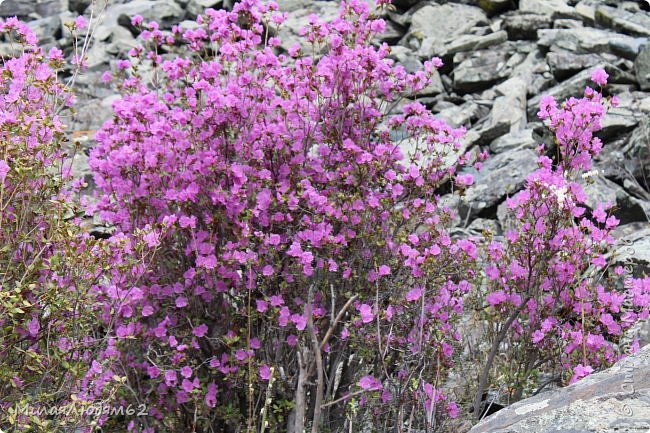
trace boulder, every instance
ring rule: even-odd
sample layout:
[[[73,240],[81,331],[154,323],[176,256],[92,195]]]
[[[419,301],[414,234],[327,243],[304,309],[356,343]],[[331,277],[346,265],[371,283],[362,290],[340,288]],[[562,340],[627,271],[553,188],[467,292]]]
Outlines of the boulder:
[[[471,51],[485,48],[505,42],[508,38],[507,32],[502,30],[482,36],[472,35],[464,35],[454,39],[446,41],[443,49],[439,54],[439,56],[443,56],[452,55],[459,52]]]
[[[579,17],[575,10],[575,9],[567,4],[567,0],[520,0],[519,5],[519,9],[521,12],[542,14],[554,18],[560,18],[564,17],[566,18]]]
[[[537,145],[536,141],[533,137],[533,129],[523,129],[512,132],[497,138],[490,143],[490,151],[494,153],[500,153],[518,148],[523,148],[534,149]]]
[[[582,70],[601,63],[604,60],[599,56],[595,54],[576,54],[569,51],[561,50],[554,52],[549,52],[546,57],[546,59],[552,73],[556,80],[561,81],[566,79]]]
[[[412,16],[409,30],[403,42],[407,42],[414,39],[419,41],[420,45],[419,55],[426,58],[436,55],[444,49],[444,41],[465,34],[470,29],[480,24],[484,25],[488,24],[487,16],[480,8],[471,6],[453,3],[448,3],[443,5],[433,4],[426,4],[415,11]]]
[[[282,48],[287,50],[296,43],[300,44],[304,52],[310,52],[311,48],[304,38],[299,36],[300,29],[307,26],[309,22],[309,15],[314,14],[318,15],[320,20],[329,22],[334,20],[339,15],[339,4],[335,2],[312,1],[298,0],[281,0],[277,2],[279,6],[279,10],[288,14],[288,18],[279,29],[278,36],[282,42]]]
[[[460,93],[472,93],[482,91],[507,78],[512,71],[509,62],[512,56],[512,51],[506,48],[500,49],[479,50],[467,54],[463,53],[459,53],[454,56],[454,63],[456,66],[453,72],[453,89]]]
[[[194,16],[202,14],[206,9],[210,8],[217,9],[223,2],[223,0],[190,0],[185,7],[186,10],[189,14]]]
[[[647,42],[641,47],[638,55],[634,63],[636,76],[639,86],[643,90],[650,91],[650,42]]]
[[[550,16],[544,14],[530,13],[523,13],[519,12],[505,16],[504,23],[504,29],[507,31],[509,40],[535,40],[537,36],[538,29],[551,28],[553,24],[553,21]]]
[[[605,5],[601,5],[595,9],[595,21],[600,25],[614,29],[615,31],[637,36],[650,36],[650,14],[644,11],[631,12],[618,7],[613,7]]]
[[[469,433],[553,433],[622,432],[647,432],[650,427],[650,347],[646,347],[636,354],[623,359],[607,370],[593,374],[567,387],[542,393],[514,404],[488,417],[471,429]]]
[[[5,0],[0,3],[0,17],[12,17],[10,16],[26,17],[33,14],[37,14],[41,17],[46,17],[53,16],[68,10],[68,0]]]
[[[515,76],[495,87],[498,96],[495,100],[490,115],[490,124],[495,125],[501,123],[506,123],[509,127],[509,132],[519,131],[525,127],[527,122],[526,113],[526,108],[527,82],[521,77]]]
[[[514,8],[515,5],[513,0],[478,0],[478,4],[487,14],[487,15],[491,17],[498,14],[510,9]]]
[[[492,156],[486,160],[480,172],[471,171],[475,178],[475,183],[467,191],[465,196],[467,201],[471,204],[471,212],[474,216],[484,209],[492,207],[504,200],[506,196],[514,194],[522,188],[528,175],[537,169],[537,156],[532,150],[522,148]]]
[[[616,38],[620,39],[626,37],[614,32],[588,27],[583,28],[561,29],[540,29],[538,32],[538,45],[543,49],[549,51],[565,50],[580,54],[593,53],[597,54],[610,52],[610,48],[609,41]],[[628,37],[630,40],[635,38]]]
[[[644,275],[650,275],[650,224],[646,223],[638,222],[620,226],[615,230],[614,235],[618,240],[619,247],[607,256],[614,258],[614,264],[618,264],[629,267],[632,271],[633,276],[638,278]]]

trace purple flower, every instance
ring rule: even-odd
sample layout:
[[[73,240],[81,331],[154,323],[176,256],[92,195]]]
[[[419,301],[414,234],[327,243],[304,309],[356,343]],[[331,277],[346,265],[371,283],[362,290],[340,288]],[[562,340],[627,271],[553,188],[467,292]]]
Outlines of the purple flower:
[[[193,333],[195,336],[200,338],[205,336],[208,330],[208,326],[204,324],[201,324],[193,329]]]
[[[165,384],[168,386],[172,386],[176,385],[177,381],[177,374],[175,371],[171,370],[167,370],[165,373]]]
[[[363,323],[368,323],[372,321],[374,317],[371,306],[367,304],[363,304],[356,308],[359,312]]]
[[[605,86],[607,83],[608,75],[604,69],[597,69],[592,72],[591,79],[594,82],[600,85],[601,86]]]
[[[33,317],[28,323],[27,328],[30,336],[33,337],[37,337],[40,329],[40,324],[37,318]]]
[[[405,299],[409,302],[414,302],[421,298],[423,294],[423,291],[421,287],[415,287],[408,291],[405,295]]]
[[[270,368],[267,364],[263,364],[259,369],[259,374],[261,379],[265,381],[266,381],[270,380],[271,376],[271,372]]]
[[[382,389],[382,385],[380,381],[372,376],[368,375],[363,377],[359,380],[359,385],[362,389],[367,390],[377,390]]]
[[[3,160],[0,160],[0,182],[4,182],[8,173],[10,169],[9,165]]]

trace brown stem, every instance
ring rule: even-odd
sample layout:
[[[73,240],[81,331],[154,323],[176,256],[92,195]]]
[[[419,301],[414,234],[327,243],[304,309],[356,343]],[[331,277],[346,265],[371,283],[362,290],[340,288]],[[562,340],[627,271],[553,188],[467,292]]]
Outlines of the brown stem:
[[[473,404],[474,417],[480,420],[481,414],[480,408],[483,394],[486,388],[491,368],[499,347],[506,335],[510,327],[519,314],[527,304],[529,298],[526,298],[517,309],[513,311],[493,342],[488,358],[481,375],[477,392]]]

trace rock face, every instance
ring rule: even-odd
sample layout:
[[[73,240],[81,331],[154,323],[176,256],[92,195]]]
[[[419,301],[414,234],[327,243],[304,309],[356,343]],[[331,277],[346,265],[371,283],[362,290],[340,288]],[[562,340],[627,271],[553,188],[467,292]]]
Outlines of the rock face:
[[[650,428],[650,345],[636,354],[624,359],[608,370],[591,375],[570,386],[557,390],[542,393],[514,404],[494,414],[472,428],[469,433],[548,433],[631,432],[646,433]]]

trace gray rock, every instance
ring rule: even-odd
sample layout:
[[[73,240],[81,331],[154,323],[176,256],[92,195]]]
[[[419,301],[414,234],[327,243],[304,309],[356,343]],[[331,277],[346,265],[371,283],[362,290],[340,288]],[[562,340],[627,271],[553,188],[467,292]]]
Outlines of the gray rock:
[[[510,0],[478,0],[478,5],[491,17],[498,14],[510,9],[514,9],[514,1]]]
[[[609,255],[615,264],[619,264],[630,267],[633,272],[633,276],[638,278],[644,275],[642,274],[650,275],[650,225],[647,223],[634,223],[620,226],[615,229],[614,235],[618,240],[617,244],[621,245]]]
[[[648,38],[637,38],[621,37],[611,38],[609,42],[610,51],[614,54],[625,58],[634,61],[639,53],[643,44],[648,42]]]
[[[639,125],[628,137],[623,137],[605,146],[598,160],[598,165],[604,172],[606,176],[617,179],[622,182],[626,179],[633,178],[642,179],[647,178],[650,173],[650,116],[641,114]]]
[[[592,210],[597,208],[599,204],[609,204],[615,206],[614,215],[624,224],[636,221],[641,221],[645,220],[645,214],[644,210],[638,202],[625,191],[622,187],[601,175],[589,179],[588,181],[579,178],[578,183],[582,185],[587,197],[585,203]]]
[[[47,17],[61,13],[68,9],[68,0],[6,0],[0,4],[0,16],[5,17],[16,16],[25,17],[32,14],[36,14],[42,17]]]
[[[502,123],[506,123],[509,127],[509,132],[513,132],[521,130],[525,127],[527,122],[526,113],[526,108],[527,82],[522,78],[518,76],[509,79],[494,88],[499,96],[495,99],[490,116],[490,124],[494,125]]]
[[[511,0],[478,0],[477,2],[481,9],[483,9],[487,15],[491,17],[493,16],[514,8],[515,2]]]
[[[445,56],[454,54],[459,52],[470,51],[486,48],[494,45],[498,45],[504,42],[508,39],[508,35],[506,31],[497,31],[497,32],[485,35],[486,36],[464,35],[459,37],[445,42],[443,51],[438,54],[441,56]]]
[[[619,96],[620,104],[616,107],[614,107],[609,110],[602,122],[602,129],[598,134],[601,138],[606,141],[612,138],[621,136],[625,133],[630,131],[638,125],[642,116],[636,109],[637,101],[628,93]]]
[[[437,117],[447,122],[453,127],[458,127],[463,126],[467,128],[475,121],[478,115],[479,107],[474,101],[470,101],[458,106],[454,106],[442,110],[434,115]]]
[[[472,428],[469,433],[544,433],[631,432],[646,432],[650,427],[650,347],[646,347],[636,354],[623,359],[607,370],[593,374],[565,388],[542,393],[514,404],[494,414]]]
[[[45,44],[53,42],[61,37],[61,19],[59,15],[51,16],[31,21],[27,23],[38,38],[41,44]]]
[[[537,155],[529,149],[517,149],[510,152],[501,153],[487,159],[480,172],[472,172],[475,178],[475,183],[467,191],[465,197],[471,205],[471,214],[476,215],[482,210],[496,205],[508,195],[512,195],[522,188],[528,175],[537,169]]]
[[[650,41],[642,46],[638,55],[635,61],[635,71],[638,83],[640,88],[647,91],[650,90]]]
[[[535,40],[537,36],[538,29],[551,28],[553,24],[553,21],[550,16],[542,14],[524,13],[515,13],[507,16],[504,20],[504,29],[507,31],[509,40]]]
[[[500,153],[517,148],[524,148],[533,149],[536,147],[537,143],[533,136],[533,129],[524,129],[517,131],[511,132],[494,140],[490,144],[490,151],[494,153]]]
[[[217,8],[222,5],[223,1],[221,0],[190,0],[185,7],[186,10],[189,14],[194,16],[202,14],[206,9],[211,8]]]
[[[83,14],[91,4],[92,4],[93,0],[69,0],[69,10],[78,14]]]
[[[616,38],[625,38],[625,36],[609,31],[587,27],[582,28],[566,29],[542,29],[538,31],[538,45],[544,49],[549,50],[565,50],[574,52],[579,54],[592,53],[603,53],[610,52],[609,40]]]
[[[603,60],[601,57],[595,54],[577,54],[567,51],[562,50],[555,52],[549,52],[546,57],[547,62],[553,75],[558,81],[562,81],[583,70],[602,62]]]
[[[584,23],[582,21],[574,19],[556,19],[558,20],[554,20],[553,27],[553,28],[562,29],[566,29],[579,28],[584,27]]]
[[[644,11],[632,12],[626,11],[619,7],[618,8],[603,5],[598,7],[595,12],[595,19],[598,24],[611,28],[617,31],[637,36],[650,36],[650,14]]]
[[[117,95],[112,95],[101,99],[92,99],[84,103],[80,103],[76,109],[76,113],[70,126],[71,130],[76,132],[83,131],[87,131],[86,135],[91,135],[102,126],[105,121],[112,118],[112,104],[120,97]]]
[[[429,4],[419,8],[412,15],[410,28],[403,42],[414,39],[419,40],[420,46],[419,55],[426,58],[436,55],[444,49],[444,41],[466,33],[470,29],[480,24],[488,25],[488,21],[486,15],[480,8],[476,7],[453,3],[443,5]]]
[[[124,19],[128,22],[130,18],[136,15],[141,15],[145,21],[157,20],[163,28],[179,23],[184,19],[185,11],[176,3],[172,0],[133,0],[123,4],[109,4],[105,11],[102,19],[95,32],[95,38],[99,41],[107,41],[116,33]]]
[[[574,8],[568,5],[566,0],[520,0],[519,5],[519,9],[521,12],[542,14],[555,18],[570,18],[578,16]]]
[[[491,49],[475,51],[466,55],[463,53],[459,53],[454,56],[454,64],[458,65],[453,72],[453,87],[457,92],[464,93],[471,93],[485,90],[500,81],[508,77],[511,72],[511,68],[509,68],[509,62],[512,52],[506,49]]]
[[[573,7],[576,12],[585,23],[592,26],[595,22],[595,12],[597,8],[603,4],[601,0],[581,0]]]

